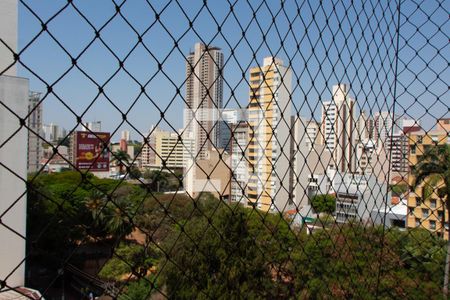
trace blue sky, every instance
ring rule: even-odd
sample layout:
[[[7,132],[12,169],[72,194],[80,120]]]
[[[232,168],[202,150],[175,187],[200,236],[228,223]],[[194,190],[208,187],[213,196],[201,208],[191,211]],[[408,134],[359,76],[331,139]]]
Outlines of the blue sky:
[[[322,7],[319,2],[298,4],[293,1],[285,1],[283,7],[274,1],[262,4],[258,1],[237,1],[231,13],[228,1],[209,1],[205,8],[202,1],[151,1],[153,7],[143,0],[116,1],[121,10],[119,15],[112,0],[73,0],[75,7],[62,0],[24,0],[19,7],[19,47],[22,51],[21,60],[32,72],[19,66],[19,75],[30,78],[31,90],[44,92],[44,121],[56,123],[68,129],[76,127],[76,117],[61,102],[65,103],[78,115],[83,114],[83,121],[101,120],[104,131],[119,131],[132,128],[126,123],[121,126],[122,112],[127,113],[127,119],[141,134],[146,134],[151,126],[160,120],[160,110],[165,112],[166,120],[159,125],[166,129],[182,127],[182,118],[185,72],[184,56],[200,41],[222,48],[225,56],[225,79],[224,102],[228,108],[244,106],[248,103],[248,69],[261,63],[264,56],[276,55],[286,62],[290,61],[293,71],[293,108],[304,116],[320,118],[320,101],[331,99],[331,87],[338,82],[351,83],[351,95],[356,98],[358,107],[373,113],[390,108],[393,102],[394,81],[396,5],[393,1],[368,1],[364,4],[332,1]],[[448,88],[450,47],[448,43],[449,27],[448,14],[450,3],[443,1],[427,1],[427,5],[418,8],[414,1],[403,1],[402,5],[399,73],[397,89],[398,98],[397,113],[419,118],[426,127],[435,122],[433,116],[448,116],[449,97]],[[42,27],[38,18],[47,23],[48,32],[38,35]],[[79,57],[76,64],[83,72],[72,66],[71,57]],[[53,86],[53,93],[48,94],[44,81]],[[125,70],[119,70],[118,59],[124,61]],[[98,87],[92,80],[103,87],[104,94],[99,94]],[[95,39],[95,30],[99,31],[102,41]],[[142,95],[140,85],[146,85],[146,95]],[[132,130],[132,138],[140,139],[136,131]],[[158,71],[158,62],[162,64],[164,74]],[[142,41],[145,47],[138,42],[138,34],[143,36]],[[50,34],[63,46],[65,51],[53,40]],[[423,106],[431,106],[428,114]],[[432,15],[432,21],[427,21],[427,15]],[[179,45],[174,50],[174,38]],[[176,94],[177,88],[181,90],[181,96]],[[92,24],[86,22],[77,10]],[[62,13],[52,18],[62,8]],[[418,32],[415,25],[421,25]],[[190,29],[189,20],[193,22]]]

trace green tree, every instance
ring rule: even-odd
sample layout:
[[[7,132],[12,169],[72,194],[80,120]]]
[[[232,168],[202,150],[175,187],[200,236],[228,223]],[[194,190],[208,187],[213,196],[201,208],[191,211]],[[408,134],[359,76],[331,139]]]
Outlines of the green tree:
[[[134,272],[143,273],[138,275],[145,276],[148,269],[154,265],[159,254],[153,248],[135,244],[128,244],[122,242],[114,251],[112,258],[106,262],[99,273],[99,276],[104,279],[111,280],[120,281],[127,278],[128,275]]]
[[[131,282],[127,285],[125,292],[120,295],[119,294],[118,300],[140,300],[151,299],[151,294],[152,290],[151,279],[143,278],[142,278],[137,281]]]
[[[143,175],[145,179],[149,180],[150,181],[149,185],[152,190],[155,191],[159,192],[165,190],[169,185],[168,173],[164,172],[160,170],[146,170]]]
[[[116,163],[119,167],[119,172],[120,174],[124,174],[124,167],[128,166],[130,163],[131,158],[130,157],[127,152],[126,152],[122,150],[117,150],[113,155],[112,161]]]
[[[271,232],[266,227],[260,215],[252,213],[239,206],[228,207],[223,202],[217,201],[216,205],[220,206],[211,219],[207,217],[197,217],[191,220],[175,234],[165,241],[164,246],[170,254],[170,259],[160,262],[161,269],[160,286],[164,286],[171,297],[181,299],[206,298],[235,299],[246,298],[253,299],[274,298],[278,294],[287,294],[286,289],[279,293],[278,280],[273,280],[276,273],[276,252],[271,244],[278,244],[282,239],[282,231]],[[264,252],[266,248],[269,252]]]
[[[450,149],[450,145],[446,144],[444,145],[437,145],[427,149],[418,162],[413,168],[412,172],[415,177],[414,189],[420,186],[424,186],[424,192],[431,187],[436,194],[444,201],[447,211],[447,221],[450,227]],[[443,290],[444,296],[448,297],[448,289],[450,265],[450,233],[449,231],[445,269],[445,274]],[[445,223],[445,217],[444,215],[442,222]],[[438,187],[436,183],[442,183]],[[436,180],[437,177],[440,180]]]
[[[131,166],[129,173],[130,178],[135,179],[140,179],[142,176],[142,172],[135,166]]]
[[[393,196],[401,196],[403,194],[408,191],[408,186],[405,184],[395,184],[390,186]]]
[[[320,195],[315,195],[311,200],[311,204],[314,210],[318,213],[323,213],[321,212],[328,213],[332,214],[335,210],[336,203],[336,199],[334,195],[328,194],[318,194]]]

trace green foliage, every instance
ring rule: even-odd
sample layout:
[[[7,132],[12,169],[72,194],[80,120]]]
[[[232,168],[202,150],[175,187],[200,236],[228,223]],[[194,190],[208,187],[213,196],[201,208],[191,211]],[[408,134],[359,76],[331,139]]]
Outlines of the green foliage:
[[[303,294],[304,298],[321,299],[375,299],[375,295],[382,299],[421,299],[427,296],[440,294],[439,284],[443,281],[444,243],[426,231],[408,234],[408,232],[392,231],[383,239],[383,232],[381,228],[375,227],[368,228],[354,223],[315,233],[312,238],[303,236],[303,247],[295,248],[292,254],[293,261],[291,267],[294,275],[295,290]],[[423,266],[429,262],[429,268]],[[420,248],[417,243],[423,243]]]
[[[143,245],[121,243],[115,250],[112,258],[106,262],[99,273],[100,277],[107,280],[122,280],[127,278],[133,271],[138,272],[142,270],[147,271],[147,269],[154,265],[157,256],[157,252],[150,248],[146,249]]]
[[[147,299],[153,282],[171,298],[216,298],[229,299],[241,298],[363,299],[374,299],[376,294],[382,299],[421,299],[440,294],[445,258],[445,242],[426,230],[413,230],[406,232],[391,230],[385,232],[379,227],[365,227],[357,222],[341,226],[330,226],[311,235],[292,231],[281,215],[265,213],[235,205],[229,206],[209,193],[201,193],[195,201],[183,194],[147,194],[138,187],[116,180],[96,178],[90,174],[81,175],[75,171],[37,176],[29,185],[28,202],[28,239],[34,242],[32,255],[38,257],[38,262],[56,270],[61,262],[87,235],[101,239],[112,236],[119,238],[129,233],[135,224],[151,235],[151,247],[123,242],[115,249],[113,257],[102,268],[99,275],[106,280],[120,281],[128,275],[138,273],[150,280],[133,278],[124,291],[126,299]],[[319,210],[329,212],[334,205],[329,197],[324,196],[315,205]],[[162,247],[169,257],[161,255],[157,247]],[[155,273],[142,272],[152,268]],[[127,215],[133,216],[133,225]],[[45,229],[45,235],[39,235]]]
[[[150,299],[151,291],[152,291],[152,287],[149,279],[143,278],[141,280],[135,281],[129,283],[126,289],[118,298],[120,300],[139,300]]]
[[[108,235],[119,237],[130,232],[131,228],[128,219],[119,216],[122,212],[116,209],[120,207],[128,213],[134,213],[136,209],[136,198],[143,193],[138,187],[131,186],[123,182],[109,179],[99,179],[88,173],[83,176],[78,172],[67,172],[48,174],[41,174],[36,177],[30,177],[28,185],[27,218],[27,241],[33,241],[33,254],[42,255],[49,261],[56,261],[63,259],[64,255],[88,236],[99,238],[104,238]],[[106,195],[111,195],[111,201],[106,206]]]
[[[122,150],[118,150],[112,154],[112,162],[115,162],[119,167],[119,172],[120,174],[124,174],[124,167],[129,165],[131,159],[127,152],[126,152]]]
[[[311,200],[311,204],[314,210],[318,213],[323,213],[321,212],[328,213],[333,213],[335,210],[336,203],[336,199],[334,195],[328,194],[321,194],[319,195],[315,195]]]
[[[226,207],[222,201],[220,206],[215,213],[211,225],[208,217],[197,216],[179,230],[180,239],[176,239],[178,233],[165,241],[164,246],[170,253],[171,260],[164,260],[160,265],[165,267],[161,270],[160,284],[165,286],[170,296],[174,298],[188,299],[197,298],[215,298],[227,299],[248,298],[252,299],[263,298],[272,298],[279,294],[288,293],[287,287],[271,279],[284,274],[271,272],[278,269],[292,242],[292,235],[284,221],[280,217],[272,215],[258,215],[253,211],[244,209],[239,206]],[[271,255],[270,260],[264,255]]]
[[[133,166],[131,167],[130,168],[129,174],[130,178],[134,179],[138,179],[142,177],[142,172],[139,170],[140,169],[134,166]]]
[[[405,184],[395,184],[390,186],[393,196],[397,196],[397,197],[403,194],[408,191],[408,186]]]
[[[178,171],[173,173],[171,172],[167,172],[159,170],[147,170],[142,174],[145,179],[150,181],[149,186],[152,191],[162,192],[165,191],[170,191],[179,190],[182,186],[182,175]]]

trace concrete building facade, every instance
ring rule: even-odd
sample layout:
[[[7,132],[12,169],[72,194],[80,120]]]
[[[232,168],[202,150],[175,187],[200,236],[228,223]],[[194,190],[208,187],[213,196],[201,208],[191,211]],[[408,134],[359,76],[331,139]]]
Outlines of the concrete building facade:
[[[408,208],[407,227],[410,228],[421,227],[442,236],[447,239],[449,229],[447,225],[448,219],[448,214],[446,213],[445,203],[446,199],[440,198],[436,191],[443,183],[440,181],[434,182],[426,181],[410,192],[407,201]],[[422,156],[432,147],[439,145],[450,144],[448,136],[448,132],[437,126],[438,130],[412,132],[408,134],[409,153],[408,162],[411,167],[417,164]],[[410,171],[408,178],[408,184],[413,187],[415,183],[415,178]]]
[[[187,135],[182,136],[180,133],[165,131],[158,128],[153,128],[149,137],[149,142],[143,144],[143,148],[141,154],[141,162],[143,168],[154,168],[158,169],[167,168],[182,168],[186,167],[188,161],[195,150],[193,138],[188,139]]]
[[[239,204],[247,205],[247,195],[246,191],[248,182],[248,159],[246,153],[248,142],[248,127],[247,123],[242,122],[237,124],[233,125],[233,133],[231,149],[231,201],[241,203]]]
[[[290,139],[291,107],[291,69],[283,64],[280,59],[272,57],[266,57],[262,67],[255,67],[250,69],[250,99],[248,107],[249,136],[248,143],[249,173],[249,180],[247,188],[248,204],[266,211],[283,211],[291,200],[290,184],[290,167],[291,143]]]
[[[308,121],[302,117],[293,117],[292,126],[292,172],[291,176],[292,194],[292,202],[288,209],[298,209],[301,217],[311,217],[314,213],[311,204],[312,197],[316,194],[326,194],[330,192],[330,182],[328,170],[329,166],[332,162],[331,152],[325,150],[323,145],[314,144],[310,149],[310,139],[307,128]]]
[[[336,194],[336,209],[335,214],[337,223],[345,223],[349,221],[355,221],[365,223],[373,223],[371,216],[372,211],[380,208],[391,202],[391,198],[390,193],[387,193],[387,186],[385,182],[381,182],[372,174],[363,174],[363,175],[347,173],[336,173],[333,180],[333,188]]]
[[[350,97],[349,94],[350,87],[346,84],[339,84],[332,87],[332,100],[327,102],[323,102],[322,107],[322,144],[324,144],[327,150],[331,152],[335,163],[331,166],[340,172],[351,172],[354,168],[354,157],[355,123],[354,110],[355,100]]]
[[[224,58],[221,49],[216,47],[209,47],[200,43],[196,43],[193,51],[187,56],[186,71],[186,94],[185,98],[186,104],[184,115],[184,132],[188,135],[193,135],[195,142],[195,149],[193,157],[202,158],[206,158],[208,151],[213,148],[220,148],[222,143],[220,134],[222,126],[219,121],[219,114],[223,104],[223,68]]]
[[[0,280],[5,281],[7,286],[15,288],[24,285],[25,277],[25,265],[23,261],[25,257],[26,217],[26,205],[27,197],[25,184],[23,180],[27,178],[27,129],[19,123],[19,119],[4,107],[0,105],[0,144],[6,142],[0,149],[0,160],[5,167],[0,167],[0,215],[2,215],[0,227]],[[0,4],[0,35],[2,39],[0,46],[0,92],[0,100],[19,117],[25,119],[28,113],[29,89],[29,80],[17,77],[12,50],[17,52],[17,40],[18,6],[17,0],[2,0]],[[7,48],[3,43],[9,46]]]
[[[29,96],[28,111],[29,115],[27,119],[28,133],[27,165],[28,172],[37,172],[40,168],[40,164],[43,157],[43,148],[42,144],[43,130],[42,131],[43,123],[43,105],[39,103],[41,99],[40,93],[34,92],[30,92]]]

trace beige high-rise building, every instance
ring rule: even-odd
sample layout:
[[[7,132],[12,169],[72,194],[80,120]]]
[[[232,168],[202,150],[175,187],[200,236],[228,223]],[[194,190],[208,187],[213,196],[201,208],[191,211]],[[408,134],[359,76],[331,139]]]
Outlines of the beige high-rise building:
[[[333,85],[332,94],[332,100],[327,102],[323,102],[322,107],[322,142],[326,149],[331,152],[334,162],[332,167],[341,172],[350,172],[354,171],[354,157],[355,123],[354,110],[355,100],[349,97],[349,85],[345,84]]]
[[[207,152],[213,148],[220,148],[221,139],[220,135],[221,131],[220,124],[217,124],[219,120],[219,111],[222,107],[223,95],[223,64],[224,58],[220,48],[209,46],[199,43],[197,43],[193,52],[189,53],[187,57],[186,71],[187,75],[186,86],[186,104],[184,116],[184,133],[193,136],[195,140],[195,145],[194,158],[198,159],[207,157]]]
[[[280,59],[267,56],[264,60],[263,67],[250,68],[250,100],[248,108],[249,138],[248,142],[249,180],[247,188],[248,204],[266,211],[285,211],[291,198],[290,171],[291,141],[290,137],[291,117],[291,69],[283,64]]]
[[[409,193],[407,203],[408,207],[407,226],[409,228],[421,227],[442,236],[446,239],[448,238],[448,232],[449,228],[445,225],[448,221],[448,218],[445,206],[446,199],[439,197],[437,190],[443,186],[443,180],[432,181],[435,180],[430,178]],[[436,145],[450,144],[450,140],[448,137],[448,132],[441,127],[438,122],[437,130],[427,131],[429,132],[421,131],[412,132],[408,134],[409,153],[408,160],[410,166],[416,165],[424,154],[432,147]],[[413,187],[416,179],[410,171],[408,178],[408,184]]]
[[[194,150],[194,140],[185,136],[181,139],[181,135],[175,132],[165,131],[155,127],[149,137],[149,142],[144,144],[141,153],[141,159],[142,167],[147,168],[156,168],[160,169],[165,167],[168,168],[181,168],[185,167],[188,160]]]

